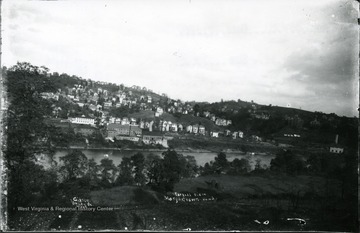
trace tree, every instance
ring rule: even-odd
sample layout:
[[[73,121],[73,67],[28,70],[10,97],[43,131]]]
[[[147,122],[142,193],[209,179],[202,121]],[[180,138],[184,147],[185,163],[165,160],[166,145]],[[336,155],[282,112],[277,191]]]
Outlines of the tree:
[[[148,155],[145,162],[145,166],[147,173],[147,177],[148,185],[153,186],[159,186],[161,180],[162,168],[162,159],[157,155],[149,154],[151,155]]]
[[[118,166],[119,170],[119,174],[117,178],[115,183],[118,185],[131,185],[134,183],[134,179],[132,175],[133,166],[131,160],[131,158],[124,157],[121,162]]]
[[[256,159],[256,161],[254,162],[256,162],[255,166],[255,170],[262,170],[261,161],[261,159]]]
[[[185,166],[185,170],[186,172],[184,177],[195,177],[198,172],[199,169],[196,160],[194,156],[192,156],[189,155],[184,157],[186,161]]]
[[[32,182],[28,182],[29,171],[34,167],[35,155],[40,153],[53,154],[48,127],[44,122],[44,119],[52,114],[51,103],[41,97],[41,92],[53,92],[56,90],[51,84],[49,79],[45,75],[48,69],[44,67],[39,68],[28,63],[17,63],[16,65],[7,70],[3,70],[4,84],[7,88],[7,96],[9,104],[5,119],[6,150],[4,152],[5,164],[7,168],[8,194],[8,204],[10,216],[14,207],[29,204],[28,200],[31,191],[29,189],[37,185]]]
[[[207,162],[206,162],[204,166],[205,167],[201,167],[201,175],[210,175],[215,173],[215,172],[212,166]]]
[[[96,163],[94,159],[91,159],[89,160],[88,161],[86,175],[88,177],[90,184],[90,185],[92,189],[96,189],[98,186],[99,180],[98,176],[99,168],[98,164]]]
[[[222,152],[220,152],[215,158],[215,160],[214,165],[213,165],[217,173],[219,174],[227,169],[229,164],[227,158],[226,159],[226,154]]]
[[[177,152],[169,149],[168,151],[162,153],[164,157],[163,162],[163,167],[160,186],[163,186],[164,190],[167,191],[173,191],[174,185],[176,183],[179,181],[181,176],[182,170],[181,164],[179,160]]]
[[[200,105],[199,104],[195,104],[193,108],[194,114],[196,114],[200,112]]]
[[[100,161],[100,163],[99,167],[101,174],[101,181],[103,186],[106,187],[110,187],[112,183],[114,183],[115,176],[117,172],[117,169],[113,162],[114,161],[108,158],[105,158]]]
[[[73,151],[62,157],[61,156],[59,160],[63,162],[63,166],[60,168],[66,172],[66,179],[68,180],[77,178],[82,176],[85,174],[87,167],[87,157],[79,150],[73,150]]]
[[[248,159],[243,158],[239,160],[240,159],[236,158],[230,163],[230,168],[228,172],[228,174],[232,174],[235,175],[248,173],[251,169],[251,167]]]
[[[289,150],[285,150],[278,153],[275,158],[271,160],[271,165],[270,169],[274,171],[283,172],[291,175],[295,175],[300,173],[305,170],[305,164],[303,160],[299,157],[292,153],[293,152]]]
[[[136,185],[143,186],[145,183],[146,179],[144,174],[145,162],[145,158],[143,154],[139,152],[137,153],[131,157],[132,163],[134,167],[134,180],[136,184]]]

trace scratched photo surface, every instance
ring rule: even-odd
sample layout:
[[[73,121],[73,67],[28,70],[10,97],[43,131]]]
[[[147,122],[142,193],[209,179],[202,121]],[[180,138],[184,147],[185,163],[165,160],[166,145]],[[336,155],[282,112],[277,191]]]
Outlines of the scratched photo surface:
[[[358,64],[358,2],[347,0],[290,1],[286,0],[208,0],[100,1],[1,1],[1,96],[1,216],[1,229],[7,231],[97,230],[136,231],[310,231],[358,232],[358,109],[359,105]]]

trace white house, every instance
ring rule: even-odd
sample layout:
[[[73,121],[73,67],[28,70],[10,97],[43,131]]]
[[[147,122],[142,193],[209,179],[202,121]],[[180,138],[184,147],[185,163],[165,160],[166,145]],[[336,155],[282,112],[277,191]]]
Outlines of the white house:
[[[233,132],[232,137],[234,139],[236,139],[238,136],[238,132]]]
[[[186,127],[186,131],[190,133],[192,132],[193,126],[191,125],[189,125]]]
[[[176,132],[178,131],[178,125],[175,123],[171,125],[171,131]]]
[[[93,125],[95,124],[95,120],[91,118],[76,117],[74,118],[69,118],[70,122],[74,124],[78,124]]]
[[[197,124],[196,123],[193,127],[193,133],[196,134],[199,132],[199,125]]]
[[[344,148],[334,147],[330,147],[330,153],[333,153],[340,154],[344,152]]]
[[[238,133],[239,138],[243,138],[244,137],[244,133],[241,131],[239,131],[239,135]]]
[[[130,122],[128,118],[127,117],[123,117],[121,121],[121,125],[130,125]]]
[[[198,127],[198,133],[202,135],[205,135],[205,126],[201,125]]]

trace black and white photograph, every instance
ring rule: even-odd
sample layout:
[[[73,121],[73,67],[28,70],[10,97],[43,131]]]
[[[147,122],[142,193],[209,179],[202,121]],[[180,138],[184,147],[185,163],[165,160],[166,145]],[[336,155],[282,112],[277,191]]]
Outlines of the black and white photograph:
[[[359,2],[351,0],[169,0],[32,0],[1,0],[1,7],[0,162],[0,231],[146,231],[305,232],[359,232],[358,186],[359,176],[358,144],[359,112]]]

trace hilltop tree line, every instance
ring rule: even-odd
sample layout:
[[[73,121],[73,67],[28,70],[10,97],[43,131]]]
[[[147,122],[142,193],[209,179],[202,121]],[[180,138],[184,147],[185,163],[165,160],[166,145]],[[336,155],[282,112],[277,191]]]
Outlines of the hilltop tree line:
[[[239,100],[237,101],[226,101],[211,103],[194,103],[193,107],[194,115],[204,116],[204,112],[209,112],[217,117],[233,121],[228,128],[233,131],[241,130],[248,134],[255,134],[269,139],[273,139],[275,135],[284,130],[302,131],[307,136],[300,139],[306,142],[330,143],[334,141],[334,136],[327,140],[326,136],[338,134],[340,139],[339,143],[350,147],[355,148],[357,144],[357,126],[358,122],[357,118],[341,117],[333,113],[327,114],[320,112],[311,112],[300,110],[269,105],[267,106]],[[267,120],[255,118],[251,115],[256,113],[264,113],[270,116]],[[287,120],[285,116],[292,118],[298,118],[300,122]],[[311,124],[315,119],[319,123]]]

